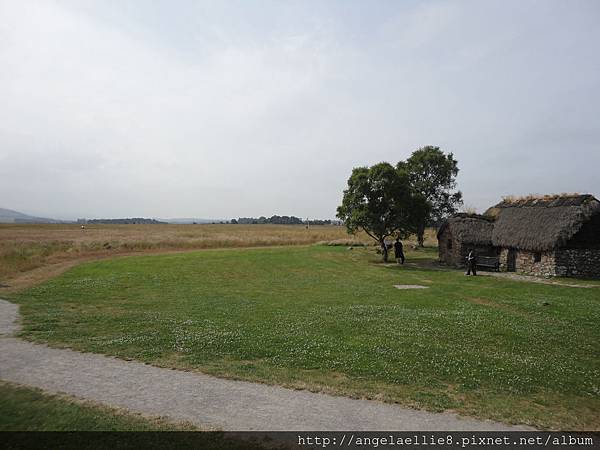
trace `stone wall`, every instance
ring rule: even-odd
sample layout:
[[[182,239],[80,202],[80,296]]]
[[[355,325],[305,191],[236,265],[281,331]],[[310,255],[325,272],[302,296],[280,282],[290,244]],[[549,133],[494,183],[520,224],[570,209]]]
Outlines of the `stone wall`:
[[[568,277],[600,278],[600,249],[570,249],[562,248],[555,251],[540,252],[540,261],[535,263],[535,252],[523,250],[516,250],[516,265],[515,272],[531,275],[545,277],[559,276]],[[500,271],[508,271],[508,249],[503,248],[500,253]]]
[[[535,261],[536,252],[522,250],[518,250],[516,260],[516,271],[519,272],[530,275],[545,277],[549,277],[556,276],[556,260],[554,251],[542,252],[538,252],[539,262]]]
[[[499,259],[499,269],[502,273],[507,271],[507,261],[508,249],[504,248],[500,248]]]
[[[453,235],[448,227],[439,235],[438,244],[439,258],[442,263],[453,266],[460,266],[461,250],[461,244]]]
[[[536,276],[549,277],[557,275],[556,272],[556,263],[554,251],[544,252],[539,252],[538,256],[540,260],[536,262],[536,252],[534,252],[523,250],[515,250],[516,254],[515,261],[515,272]],[[508,259],[509,249],[503,248],[500,253],[500,271],[508,271]]]
[[[560,276],[592,278],[600,278],[600,249],[559,249],[556,253],[556,275]]]
[[[508,270],[508,253],[509,249],[505,248],[501,248],[499,255],[499,270],[503,272],[509,271]]]

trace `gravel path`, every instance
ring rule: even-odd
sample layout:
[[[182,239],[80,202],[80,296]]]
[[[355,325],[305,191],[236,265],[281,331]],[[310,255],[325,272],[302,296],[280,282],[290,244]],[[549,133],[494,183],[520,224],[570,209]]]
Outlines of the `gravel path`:
[[[228,430],[496,430],[523,430],[527,427],[512,427],[500,423],[463,418],[451,413],[430,413],[375,401],[359,400],[294,390],[260,384],[222,379],[196,373],[155,367],[138,362],[126,361],[100,355],[51,348],[9,336],[17,330],[18,307],[0,299],[0,379],[82,398],[148,415],[159,416],[176,421],[188,421],[201,427]]]
[[[17,332],[19,328],[18,323],[18,305],[2,300],[0,300],[0,337],[9,336]]]

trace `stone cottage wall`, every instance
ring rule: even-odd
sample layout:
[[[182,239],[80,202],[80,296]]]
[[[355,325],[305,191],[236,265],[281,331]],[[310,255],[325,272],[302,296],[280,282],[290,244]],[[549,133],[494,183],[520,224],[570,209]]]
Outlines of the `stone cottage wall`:
[[[600,278],[600,249],[559,249],[556,253],[556,275],[560,276],[575,277]]]
[[[507,267],[508,249],[505,248],[501,248],[499,254],[499,269],[502,273],[503,272],[507,271]]]
[[[582,227],[568,243],[565,248],[558,249],[556,253],[557,265],[557,276],[600,278],[600,213],[597,213],[587,222]]]
[[[600,278],[600,249],[569,249],[563,248],[555,251],[541,252],[541,261],[535,262],[535,252],[521,250],[517,250],[515,272],[530,275],[545,277],[559,276],[568,277]],[[500,271],[507,271],[508,249],[503,248],[500,253]]]
[[[556,260],[554,251],[540,252],[539,254],[541,258],[540,262],[535,262],[535,252],[522,250],[518,250],[516,260],[516,271],[524,274],[545,277],[556,276]]]
[[[441,262],[447,265],[456,266],[460,266],[461,250],[461,246],[460,242],[456,239],[450,231],[448,226],[440,235],[438,241],[439,258]],[[448,243],[450,240],[452,244],[450,249]]]
[[[556,259],[553,251],[544,252],[540,252],[541,261],[535,263],[535,252],[524,250],[516,250],[515,272],[530,275],[546,277],[556,276]],[[500,252],[500,271],[508,271],[508,255],[509,249],[503,247]]]

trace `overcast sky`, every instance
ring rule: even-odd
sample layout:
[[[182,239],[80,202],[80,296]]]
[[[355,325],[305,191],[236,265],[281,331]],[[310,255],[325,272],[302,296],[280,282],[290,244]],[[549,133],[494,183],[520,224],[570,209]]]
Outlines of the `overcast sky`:
[[[223,218],[279,214],[332,219],[352,168],[384,161],[395,163],[423,145],[436,145],[456,155],[461,170],[458,181],[467,205],[481,210],[508,194],[580,192],[600,193],[600,3],[596,1],[304,1],[186,1],[0,0],[0,207],[59,218],[144,216]]]

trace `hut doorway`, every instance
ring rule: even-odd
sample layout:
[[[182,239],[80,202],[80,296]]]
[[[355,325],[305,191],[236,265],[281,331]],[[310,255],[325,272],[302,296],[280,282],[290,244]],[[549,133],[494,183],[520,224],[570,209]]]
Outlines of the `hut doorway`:
[[[507,271],[510,272],[515,272],[516,270],[516,261],[517,253],[516,249],[512,248],[511,247],[508,251],[507,260]]]

